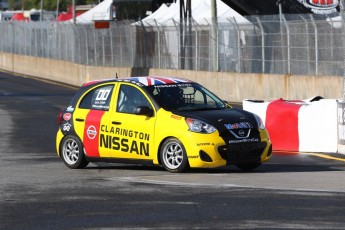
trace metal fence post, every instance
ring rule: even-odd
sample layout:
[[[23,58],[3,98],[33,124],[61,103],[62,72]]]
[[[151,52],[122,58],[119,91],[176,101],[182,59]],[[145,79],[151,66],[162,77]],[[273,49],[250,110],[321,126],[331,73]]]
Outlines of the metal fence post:
[[[94,62],[96,67],[97,65],[98,62],[97,61],[97,49],[96,34],[96,30],[91,30],[93,31],[94,41]]]
[[[38,42],[38,32],[37,28],[34,28],[35,34],[34,32],[35,36],[35,57],[38,57],[38,45],[39,47]]]
[[[179,27],[181,26],[177,24],[179,23],[177,22],[173,19],[170,20],[173,20],[173,22],[175,26],[175,30],[177,31],[178,35],[178,42],[177,46],[178,54],[177,60],[178,58],[178,68],[180,69],[182,64],[180,55],[181,47],[180,48],[181,44],[181,31]]]
[[[198,29],[198,25],[196,21],[194,21],[195,27],[195,68],[196,72],[198,69],[199,64],[198,66],[199,59],[198,57],[199,53],[199,46],[198,33],[199,35],[198,31],[199,33]]]
[[[23,29],[24,35],[24,52],[23,50],[25,56],[26,54],[27,56],[27,38],[26,34],[27,32],[27,28],[25,28]]]
[[[154,18],[154,22],[156,26],[157,32],[157,41],[158,45],[157,43],[158,60],[158,67],[160,70],[161,66],[161,51],[160,53],[161,49],[160,51],[161,46],[160,35],[160,30],[157,22]]]
[[[15,37],[16,39],[15,34],[15,29],[14,22],[10,22],[12,27],[12,32],[11,30],[12,34],[12,37],[11,35],[12,39],[12,44],[10,45],[12,45],[11,49],[12,53],[15,53]]]
[[[312,15],[310,15],[310,16],[312,23],[313,27],[314,25],[315,37],[315,74],[318,75],[318,64],[319,60],[318,51],[318,29],[314,19]]]
[[[78,52],[79,42],[78,43],[79,37],[77,32],[78,28],[79,27],[73,26],[71,28],[71,32],[73,36],[73,38],[71,42],[71,46],[70,49],[73,50],[73,62],[78,62],[78,56],[81,56],[76,52]]]
[[[287,69],[288,74],[291,74],[291,55],[290,38],[290,31],[289,26],[286,20],[284,15],[282,15],[282,17],[284,24],[286,28],[287,34],[287,59],[288,71]]]
[[[234,22],[230,22],[232,21],[228,19],[228,21],[232,24],[234,24],[235,29],[236,27],[237,35],[237,54],[238,52],[237,61],[237,72],[240,73],[242,68],[242,62],[241,64],[242,59],[241,50],[241,32],[238,24],[237,23],[235,18],[233,18]]]
[[[89,45],[88,39],[88,35],[86,27],[83,27],[85,32],[85,42],[86,58],[86,63],[84,64],[88,65],[89,65],[89,48],[88,43]],[[85,63],[81,63],[83,64]]]
[[[43,27],[42,22],[40,22],[39,24],[38,22],[40,34],[41,51],[41,54],[38,55],[41,57],[45,57],[45,52],[46,46]]]
[[[85,64],[84,59],[81,57],[83,56],[82,49],[82,34],[81,27],[78,27],[77,31],[79,39],[79,43],[78,41],[79,47],[79,55],[80,53],[79,62],[81,64]],[[85,49],[86,51],[87,53],[87,49]]]
[[[76,31],[77,30],[76,26],[78,25],[75,25],[71,27],[71,32],[72,38],[70,42],[71,45],[70,48],[72,52],[72,59],[74,63],[76,63],[77,57],[77,52],[78,42],[75,41],[79,38],[78,37]]]
[[[114,54],[113,50],[114,52],[113,47],[113,29],[111,28],[109,28],[110,43],[111,59],[111,66],[114,66]]]
[[[308,28],[309,28],[308,24],[309,24],[307,20],[301,15],[300,17],[301,17],[305,24],[307,37],[307,49],[308,47],[307,54],[307,61],[308,73],[310,73],[310,51],[309,53],[310,41],[309,35],[308,31],[309,32]]]
[[[265,34],[263,26],[259,18],[257,16],[256,18],[257,20],[261,31],[261,35],[262,39],[261,43],[262,59],[262,73],[265,73]]]
[[[4,39],[2,34],[4,33],[0,34],[0,51],[4,52],[2,51],[4,51],[3,48],[3,43]],[[5,31],[2,23],[0,21],[0,29],[1,31]]]
[[[122,59],[123,55],[123,47],[122,43],[123,44],[127,41],[125,40],[124,40],[122,36],[123,36],[122,29],[122,28],[118,26],[118,27],[120,42],[121,46],[120,44],[120,66],[123,67],[123,57]]]
[[[51,44],[50,33],[50,27],[49,29],[46,25],[47,42],[47,47],[48,45],[47,54],[47,58],[51,58],[50,55],[51,51],[50,53],[51,46],[50,42]]]
[[[132,46],[131,55],[131,67],[135,67],[134,58],[136,47],[134,47],[135,43],[133,42],[135,41],[134,36],[134,28],[137,28],[134,26],[130,26],[130,30],[131,36],[130,34],[131,40],[131,48]]]
[[[70,60],[68,56],[68,44],[71,39],[68,39],[68,33],[69,32],[65,31],[65,45],[66,43],[65,50],[65,60]]]
[[[4,52],[2,51],[4,51],[3,46],[4,41],[3,43],[4,39],[5,40],[3,36],[3,33],[1,33],[0,36],[0,51]],[[6,31],[4,28],[3,24],[0,22],[0,30],[2,31]]]
[[[60,27],[57,23],[57,38],[56,47],[55,49],[58,53],[59,54],[55,56],[58,57],[59,60],[61,60],[61,51],[62,53],[61,48],[61,47],[60,43],[61,45],[60,39],[61,35],[60,34],[61,32]]]
[[[103,28],[101,32],[102,34],[102,65],[105,66],[105,42],[106,30],[104,29]]]

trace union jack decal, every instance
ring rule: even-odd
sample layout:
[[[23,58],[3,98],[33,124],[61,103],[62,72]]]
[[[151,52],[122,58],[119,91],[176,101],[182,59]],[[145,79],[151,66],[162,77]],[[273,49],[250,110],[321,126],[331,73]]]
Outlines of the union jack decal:
[[[146,86],[159,85],[170,84],[185,83],[190,82],[189,80],[185,79],[176,78],[164,77],[132,77],[127,80],[129,80],[137,82],[141,82],[140,83],[145,85]]]

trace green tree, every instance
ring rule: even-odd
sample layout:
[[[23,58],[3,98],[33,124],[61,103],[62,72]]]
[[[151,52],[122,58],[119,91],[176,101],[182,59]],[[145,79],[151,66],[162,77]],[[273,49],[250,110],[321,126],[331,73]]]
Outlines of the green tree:
[[[12,10],[20,10],[21,8],[21,2],[19,2],[15,0],[8,0],[9,9]]]

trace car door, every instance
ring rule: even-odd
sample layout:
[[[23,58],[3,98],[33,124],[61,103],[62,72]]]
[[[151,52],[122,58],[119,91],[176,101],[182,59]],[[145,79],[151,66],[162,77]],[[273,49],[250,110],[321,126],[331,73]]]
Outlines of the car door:
[[[156,118],[154,111],[152,116],[142,115],[136,115],[135,110],[140,106],[146,106],[153,110],[154,107],[147,96],[144,91],[137,86],[125,83],[120,83],[117,92],[116,105],[110,119],[110,124],[105,128],[103,133],[105,137],[101,139],[101,146],[109,148],[111,152],[111,156],[115,158],[134,159],[148,160],[153,158],[152,152],[154,140],[154,129]]]
[[[100,134],[102,129],[107,126],[110,120],[112,105],[111,101],[112,99],[114,90],[116,85],[114,84],[105,84],[103,85],[97,86],[88,91],[81,99],[79,104],[73,115],[73,120],[76,132],[82,141],[87,156],[96,158],[101,157],[110,157],[110,153],[109,149],[99,146],[100,140]]]

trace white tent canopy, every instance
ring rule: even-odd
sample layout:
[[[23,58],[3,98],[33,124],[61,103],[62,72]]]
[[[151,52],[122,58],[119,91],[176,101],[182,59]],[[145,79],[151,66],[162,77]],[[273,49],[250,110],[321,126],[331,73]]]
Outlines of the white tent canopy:
[[[168,26],[169,25],[173,25],[175,21],[179,22],[180,18],[180,0],[177,0],[176,3],[173,3],[168,7],[164,4],[157,10],[152,14],[147,17],[136,23],[137,25],[141,24],[146,25],[154,25],[156,24]],[[210,0],[191,0],[192,8],[192,18],[199,24],[211,24],[211,5]],[[218,20],[225,20],[229,19],[234,20],[239,24],[250,23],[248,20],[227,5],[220,0],[216,0],[217,8],[217,14]]]
[[[111,14],[111,9],[113,1],[114,0],[104,0],[104,1],[97,5],[91,9],[82,14],[77,17],[76,18],[76,23],[82,24],[86,24],[91,23],[95,20],[111,20],[112,15]],[[69,22],[72,22],[73,18],[72,20],[69,20]]]

